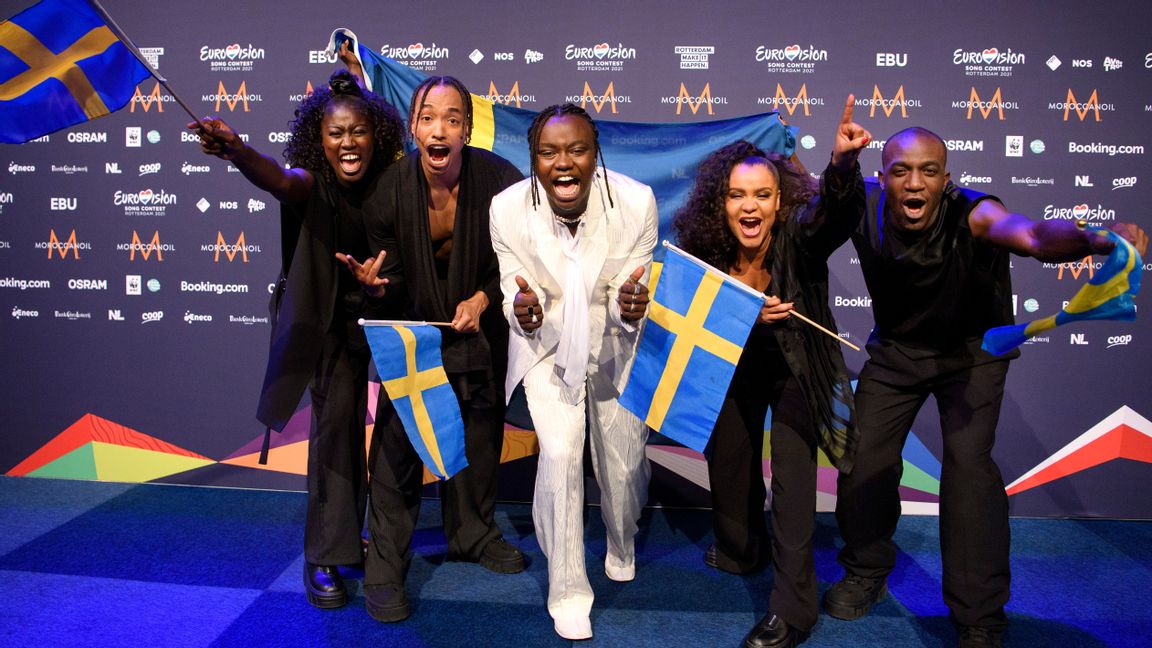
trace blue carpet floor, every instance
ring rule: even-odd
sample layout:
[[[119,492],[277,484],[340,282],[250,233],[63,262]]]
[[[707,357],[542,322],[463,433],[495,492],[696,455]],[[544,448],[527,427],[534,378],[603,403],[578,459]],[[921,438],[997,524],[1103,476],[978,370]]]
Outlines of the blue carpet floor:
[[[526,572],[495,576],[476,565],[446,562],[438,501],[426,499],[414,543],[415,555],[407,583],[414,616],[400,624],[378,624],[365,613],[358,579],[350,582],[354,598],[346,608],[324,611],[309,606],[301,587],[304,494],[294,493],[0,477],[0,646],[566,646],[555,634],[545,609],[546,573],[527,505],[500,504],[497,517],[508,539],[521,547],[532,561]],[[1015,519],[1013,523],[1013,587],[1006,646],[1152,646],[1152,523],[1138,522]],[[638,577],[631,583],[613,583],[603,573],[604,539],[598,509],[588,509],[588,570],[597,599],[591,616],[595,637],[581,646],[735,646],[763,613],[772,583],[770,573],[740,578],[706,568],[700,557],[712,540],[707,511],[647,509],[638,539]],[[955,635],[940,597],[938,539],[935,518],[905,517],[896,536],[902,551],[890,584],[892,594],[863,619],[848,623],[823,616],[806,646],[955,646]],[[834,557],[839,541],[832,515],[818,515],[816,564],[822,591],[841,574]]]

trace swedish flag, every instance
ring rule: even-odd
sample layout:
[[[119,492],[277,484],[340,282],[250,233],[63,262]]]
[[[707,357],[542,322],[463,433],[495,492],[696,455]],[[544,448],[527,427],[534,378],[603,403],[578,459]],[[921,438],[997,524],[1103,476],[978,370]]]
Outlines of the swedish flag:
[[[629,380],[620,399],[621,405],[646,422],[649,427],[690,448],[702,452],[707,444],[745,342],[759,315],[764,296],[666,242],[667,253],[649,308],[648,318],[641,336]]]
[[[646,123],[598,120],[599,140],[609,167],[651,187],[657,200],[659,213],[664,215],[660,224],[660,235],[669,236],[671,232],[671,215],[686,201],[694,175],[683,170],[694,170],[718,145],[746,139],[766,151],[789,155],[796,149],[795,129],[784,125],[775,111],[746,117],[695,123]],[[472,93],[474,120],[471,145],[490,150],[510,161],[527,175],[530,161],[526,135],[536,112],[496,103],[483,96]],[[403,112],[407,109],[414,91],[427,75],[377,53],[358,43],[357,52],[372,90]],[[348,30],[338,29],[332,36],[330,47],[335,48],[344,40],[351,40]],[[653,164],[654,156],[658,156],[659,164]]]
[[[468,466],[464,446],[464,427],[458,401],[448,381],[441,359],[441,335],[435,327],[414,322],[368,321],[363,322],[382,385],[398,414],[412,444],[428,469],[441,478],[448,478]]]
[[[983,339],[982,348],[995,355],[1001,355],[1019,346],[1032,337],[1057,326],[1077,321],[1099,320],[1133,321],[1137,318],[1134,298],[1140,289],[1142,266],[1141,257],[1130,243],[1114,232],[1100,228],[1093,228],[1099,233],[1112,239],[1116,244],[1100,271],[1074,295],[1067,305],[1057,314],[1028,323],[993,328],[986,332]]]
[[[138,83],[149,76],[149,71],[117,36],[87,0],[44,0],[0,24],[0,142],[20,143],[118,110],[129,102]]]

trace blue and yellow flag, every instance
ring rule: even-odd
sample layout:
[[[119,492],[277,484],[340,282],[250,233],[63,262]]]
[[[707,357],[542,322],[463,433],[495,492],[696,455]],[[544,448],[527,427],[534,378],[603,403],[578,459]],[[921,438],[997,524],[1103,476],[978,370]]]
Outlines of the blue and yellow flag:
[[[43,0],[0,24],[0,143],[22,143],[44,135],[118,110],[130,101],[137,84],[149,76],[149,71],[117,37],[87,0]]]
[[[707,444],[745,343],[763,304],[764,296],[666,242],[667,249],[663,266],[650,303],[648,318],[641,336],[629,379],[619,402],[654,430],[701,453]]]
[[[448,381],[442,362],[440,332],[433,326],[412,322],[391,322],[366,320],[363,324],[382,385],[396,410],[414,447],[428,469],[437,476],[447,479],[467,466],[464,443],[464,427],[458,401]]]
[[[671,216],[686,200],[700,162],[718,147],[744,138],[766,151],[792,155],[796,145],[796,129],[784,125],[775,111],[738,118],[694,123],[649,123],[597,120],[599,139],[608,166],[653,188],[661,218],[660,236],[671,236]],[[515,164],[523,174],[528,175],[530,159],[527,141],[527,132],[537,112],[496,103],[483,96],[472,93],[474,125],[471,137],[471,145],[490,150]],[[375,52],[358,42],[357,50],[370,88],[403,113],[408,109],[413,92],[427,75]],[[350,40],[347,30],[339,29],[333,35],[329,47],[336,47],[344,40]]]
[[[981,348],[995,355],[1001,355],[1016,348],[1032,337],[1057,326],[1077,321],[1094,320],[1134,321],[1136,317],[1134,298],[1140,289],[1142,262],[1140,255],[1127,240],[1110,230],[1091,228],[1114,240],[1116,245],[1097,274],[1077,292],[1063,309],[1055,315],[1028,323],[993,328],[985,333]]]

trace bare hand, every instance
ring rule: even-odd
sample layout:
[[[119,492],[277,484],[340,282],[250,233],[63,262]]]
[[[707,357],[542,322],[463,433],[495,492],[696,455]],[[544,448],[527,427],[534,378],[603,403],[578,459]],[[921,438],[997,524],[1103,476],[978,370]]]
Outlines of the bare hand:
[[[1149,240],[1147,233],[1140,227],[1132,223],[1116,223],[1109,229],[1131,243],[1143,259]]]
[[[536,330],[542,325],[543,313],[537,296],[525,279],[517,274],[515,280],[519,290],[513,301],[513,311],[522,330],[529,332]]]
[[[462,333],[477,333],[480,329],[480,317],[489,304],[487,295],[479,290],[473,297],[463,301],[458,304],[451,324],[453,329]]]
[[[636,268],[626,281],[619,288],[617,298],[622,318],[631,322],[638,321],[644,317],[649,301],[649,290],[645,285],[639,282],[645,271],[645,267],[641,266]]]
[[[341,253],[335,253],[336,258],[347,267],[362,285],[366,293],[373,297],[382,297],[385,293],[385,289],[388,279],[379,277],[379,273],[386,255],[386,251],[381,251],[377,256],[369,260],[366,259],[364,264],[359,263],[352,256]]]
[[[790,312],[793,308],[793,302],[782,302],[777,296],[766,296],[759,317],[759,321],[768,324],[784,320],[790,317]]]
[[[872,137],[869,131],[853,121],[854,95],[849,94],[847,98],[842,116],[836,132],[832,155],[832,164],[838,169],[848,172],[855,163],[860,153],[871,141]]]
[[[339,59],[345,66],[357,79],[360,85],[364,87],[363,77],[364,77],[362,65],[356,54],[352,49],[352,40],[345,40],[340,43],[337,53]]]
[[[233,160],[245,146],[243,142],[234,130],[219,117],[205,117],[199,122],[190,122],[185,126],[191,130],[198,131],[201,149],[205,153],[227,161]]]

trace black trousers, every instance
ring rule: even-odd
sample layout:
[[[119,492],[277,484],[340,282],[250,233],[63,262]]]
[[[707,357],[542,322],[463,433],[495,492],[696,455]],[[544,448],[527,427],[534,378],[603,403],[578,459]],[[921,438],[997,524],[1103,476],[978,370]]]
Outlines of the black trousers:
[[[419,511],[423,471],[422,461],[408,439],[398,414],[385,393],[380,393],[369,461],[372,467],[369,521],[370,547],[365,564],[365,585],[403,585],[411,541]],[[493,386],[487,385],[472,391],[469,399],[459,399],[465,430],[465,453],[469,466],[441,484],[441,494],[444,531],[448,541],[448,560],[477,561],[488,543],[502,536],[494,518],[500,456],[503,438],[505,408],[503,394]]]
[[[770,557],[775,579],[768,608],[792,626],[808,632],[816,624],[818,613],[817,584],[814,565],[812,539],[815,525],[817,450],[816,434],[807,402],[796,380],[790,374],[764,382],[767,377],[741,384],[734,382],[722,406],[710,443],[708,462],[712,500],[713,522],[720,567],[732,572],[748,572],[765,565]],[[764,512],[765,494],[762,460],[765,414],[770,405],[773,411],[770,432],[771,454],[771,551]]]
[[[305,530],[305,555],[308,562],[324,565],[358,564],[362,559],[361,531],[363,527],[368,491],[365,449],[365,418],[367,407],[367,384],[370,353],[361,328],[352,321],[336,323],[325,337],[317,371],[310,385],[312,416],[308,450],[307,486],[308,494]]]
[[[862,370],[856,392],[857,422],[862,436],[852,473],[839,475],[836,518],[845,543],[838,560],[849,573],[876,578],[886,577],[895,565],[897,548],[892,539],[901,511],[898,487],[902,473],[902,450],[915,417],[929,395],[934,396],[938,404],[944,448],[940,490],[940,533],[943,569],[943,596],[956,623],[998,629],[1007,625],[1003,606],[1008,602],[1010,585],[1008,504],[1001,473],[991,456],[1009,362],[1002,361],[938,373],[931,362],[918,363],[919,373],[895,385],[885,371],[877,371],[870,360]]]

